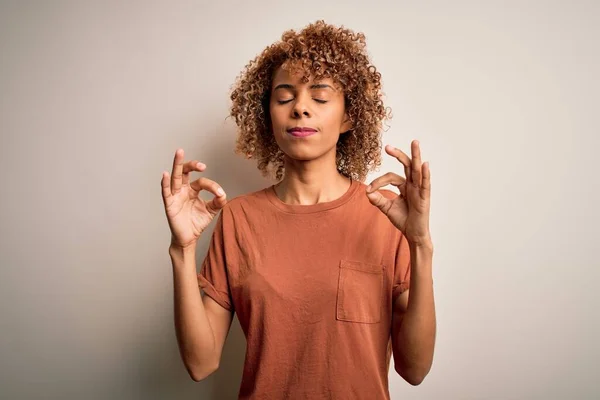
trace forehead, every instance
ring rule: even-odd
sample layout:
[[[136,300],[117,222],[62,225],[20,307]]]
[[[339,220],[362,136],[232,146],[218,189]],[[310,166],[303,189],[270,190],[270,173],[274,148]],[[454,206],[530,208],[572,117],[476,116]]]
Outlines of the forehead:
[[[302,82],[302,78],[305,72],[304,70],[298,69],[290,71],[289,68],[285,68],[279,65],[274,72],[272,82],[273,86],[279,83],[291,83],[295,85],[299,85],[308,84],[314,82],[314,78],[313,74],[309,74],[309,82]],[[319,78],[318,82],[330,84],[330,85],[335,87],[333,79],[327,77]]]

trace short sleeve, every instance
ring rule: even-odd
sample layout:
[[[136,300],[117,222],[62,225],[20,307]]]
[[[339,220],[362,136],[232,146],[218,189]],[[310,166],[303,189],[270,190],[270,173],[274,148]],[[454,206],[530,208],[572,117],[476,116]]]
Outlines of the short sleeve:
[[[400,232],[400,239],[396,250],[395,261],[394,277],[392,293],[392,300],[394,304],[399,295],[409,288],[410,284],[411,263],[410,262],[410,250],[408,242],[405,236]]]
[[[198,284],[205,294],[209,296],[223,307],[230,311],[233,311],[233,305],[228,276],[226,254],[225,249],[223,215],[223,210],[219,215],[210,241],[209,248],[200,269],[200,273],[197,274]]]

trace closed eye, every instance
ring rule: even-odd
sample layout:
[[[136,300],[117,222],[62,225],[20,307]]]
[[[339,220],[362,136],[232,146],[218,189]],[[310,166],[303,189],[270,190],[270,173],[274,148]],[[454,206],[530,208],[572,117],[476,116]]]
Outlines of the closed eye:
[[[288,100],[278,100],[279,105],[280,104],[284,104],[288,103],[294,99],[290,99]],[[315,101],[322,104],[327,103],[327,101],[326,100],[316,99],[317,98],[313,99]]]

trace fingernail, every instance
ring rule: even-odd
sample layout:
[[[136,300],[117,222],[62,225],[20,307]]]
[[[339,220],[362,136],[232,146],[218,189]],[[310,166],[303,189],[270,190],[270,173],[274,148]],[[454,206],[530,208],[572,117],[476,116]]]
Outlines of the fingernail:
[[[218,188],[217,190],[217,194],[221,196],[224,195],[224,192],[222,188]]]
[[[370,191],[372,188],[372,186],[370,185],[368,186],[367,187],[367,191]]]
[[[202,163],[198,163],[197,166],[197,168],[202,168]]]

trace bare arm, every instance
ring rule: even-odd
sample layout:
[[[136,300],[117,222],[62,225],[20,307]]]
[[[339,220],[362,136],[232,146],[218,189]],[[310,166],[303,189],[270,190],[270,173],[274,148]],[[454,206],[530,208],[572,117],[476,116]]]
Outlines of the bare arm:
[[[395,368],[399,375],[412,385],[419,385],[429,372],[432,365],[436,333],[436,322],[432,276],[433,244],[421,246],[410,244],[411,264],[411,288],[400,295],[394,305],[392,328],[392,339]]]
[[[200,381],[208,376],[218,369],[224,343],[231,325],[233,313],[222,307],[208,296],[201,297],[196,274],[195,245],[184,248],[170,245],[169,252],[173,265],[174,297],[174,311],[176,335],[181,356],[187,370],[194,381]]]

